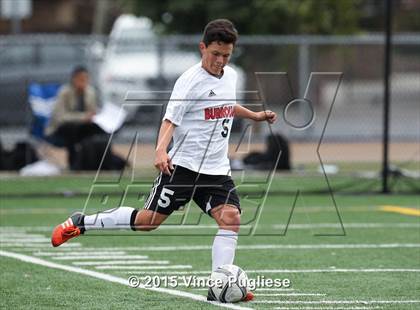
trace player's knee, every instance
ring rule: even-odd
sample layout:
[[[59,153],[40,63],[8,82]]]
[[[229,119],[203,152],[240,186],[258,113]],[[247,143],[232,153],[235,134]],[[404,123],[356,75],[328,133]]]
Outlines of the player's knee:
[[[231,225],[240,225],[240,213],[238,209],[232,209],[234,210],[229,210],[227,213],[227,223]]]
[[[222,207],[217,211],[217,212],[213,214],[220,228],[230,230],[237,232],[239,231],[240,225],[240,214],[239,210],[235,207],[226,205]]]

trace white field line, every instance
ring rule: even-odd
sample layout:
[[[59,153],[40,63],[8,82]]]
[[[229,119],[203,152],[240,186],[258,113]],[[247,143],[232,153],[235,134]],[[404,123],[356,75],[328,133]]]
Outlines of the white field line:
[[[420,228],[419,223],[381,223],[373,222],[359,223],[355,222],[347,223],[343,222],[343,226],[346,228],[361,228],[365,229],[386,228]],[[33,226],[27,227],[8,226],[4,227],[0,227],[0,235],[9,233],[12,234],[21,234],[29,232],[52,232],[54,227],[46,226]],[[326,228],[336,228],[341,229],[341,225],[338,223],[325,223],[307,224],[290,224],[287,229],[303,229]],[[207,229],[218,228],[218,226],[213,224],[191,225],[174,225],[164,224],[159,227],[159,230],[166,229]],[[284,224],[275,224],[269,226],[275,229],[283,229],[287,226]],[[242,225],[241,227],[245,229],[254,227],[251,225]]]
[[[4,209],[0,210],[0,215],[24,214],[69,214],[74,211],[69,209],[57,208],[28,208],[20,207],[22,208],[18,208]]]
[[[78,267],[63,265],[47,261],[39,258],[16,253],[0,250],[0,256],[3,256],[16,259],[21,261],[56,269],[72,272],[85,275],[110,282],[116,283],[124,285],[129,286],[128,280],[111,275],[106,274],[99,272],[90,270],[86,270]],[[140,284],[139,288],[167,294],[186,298],[197,301],[210,304],[221,307],[233,309],[244,310],[253,309],[236,305],[230,304],[223,304],[216,302],[211,302],[207,301],[205,296],[193,294],[188,292],[175,290],[174,289],[153,287],[146,287]]]
[[[52,259],[57,260],[62,260],[60,261],[67,260],[88,260],[93,259],[98,260],[102,260],[123,259],[144,259],[148,259],[148,256],[134,255],[114,255],[96,256],[92,255],[90,256],[68,256],[52,257]]]
[[[344,228],[353,229],[360,229],[395,228],[403,228],[405,229],[420,228],[420,225],[416,223],[343,223]],[[277,224],[271,225],[271,228],[276,229],[284,229],[299,230],[308,230],[320,228],[324,228],[343,229],[339,223],[320,223],[318,224],[291,224],[287,226],[284,224]],[[164,224],[157,229],[160,230],[193,230],[214,229],[218,229],[218,226],[213,224],[203,225],[188,225],[176,224],[172,225]],[[241,225],[241,229],[249,229],[253,228],[253,225]]]
[[[162,230],[200,230],[204,229],[208,230],[211,229],[215,229],[215,230],[219,229],[219,226],[215,224],[205,224],[199,225],[193,224],[195,225],[179,224],[163,224],[157,229]],[[241,225],[242,230],[243,229],[249,229],[253,227],[252,225]],[[118,228],[114,229],[107,229],[107,231],[117,231],[115,232],[122,231],[126,231],[123,229]],[[92,228],[92,231],[99,231],[102,229]]]
[[[3,226],[1,227],[0,228],[0,234],[4,232],[5,233],[24,233],[29,231],[40,232],[52,232],[52,231],[54,227],[52,226],[27,226],[29,227],[21,226]]]
[[[369,307],[361,307],[355,306],[357,307],[275,307],[272,309],[281,310],[363,310],[378,309],[382,309],[382,308],[377,306]]]
[[[385,272],[383,273],[394,272],[402,272],[402,273],[406,272],[410,273],[415,272],[420,272],[420,269],[396,269],[386,268],[378,269],[380,268],[370,269],[354,269],[334,268],[328,269],[323,269],[270,269],[250,270],[246,270],[247,273],[328,273],[326,272],[333,273],[337,272],[342,273],[354,273],[352,272],[359,273],[378,273]]]
[[[207,280],[209,278],[210,274],[207,276],[201,276],[195,277],[195,280]],[[144,276],[140,276],[136,278],[142,279],[146,279],[150,277],[149,275],[146,276],[142,275]],[[182,280],[188,278],[185,276],[177,276],[178,280]],[[166,278],[166,276],[164,275],[163,275],[158,278],[164,279],[162,278]]]
[[[255,295],[255,292],[264,291],[266,290],[271,291],[284,292],[282,291],[287,292],[293,291],[296,289],[284,288],[273,289],[271,288],[258,288],[253,292]],[[193,288],[195,290],[199,290],[206,291],[209,289],[207,288]]]
[[[309,304],[350,304],[348,305],[355,304],[361,304],[365,305],[378,304],[415,304],[420,303],[420,300],[331,300],[309,301],[289,301],[291,300],[266,301],[252,301],[252,304]]]
[[[364,229],[385,228],[420,228],[420,225],[416,223],[343,223],[344,228],[351,228],[349,229],[358,228]],[[290,229],[303,230],[321,228],[329,228],[342,229],[340,223],[319,223],[317,224],[291,224],[286,228]],[[183,225],[160,225],[159,230],[194,229],[216,229],[219,227],[216,225]],[[283,224],[275,224],[270,226],[274,229],[285,229],[287,225]],[[241,225],[241,229],[248,229],[254,227],[251,225]]]
[[[0,210],[0,215],[13,214],[63,214],[68,215],[75,211],[73,209],[59,208],[33,208],[29,207],[9,208]],[[316,205],[305,208],[296,208],[294,212],[301,213],[307,213],[330,212],[336,212],[331,208],[323,206],[314,206]],[[360,211],[369,212],[376,212],[377,210],[376,206],[356,206],[352,207],[347,207],[343,208],[342,212],[362,212]],[[87,213],[92,214],[103,211],[104,210],[92,209]],[[13,228],[23,229],[21,226],[15,226]],[[411,207],[409,206],[403,206],[406,207]]]
[[[74,265],[83,266],[91,266],[112,265],[131,265],[129,264],[138,265],[148,265],[152,264],[161,265],[165,265],[169,264],[169,261],[165,260],[160,260],[162,261],[156,260],[128,260],[120,261],[122,260],[119,260],[115,261],[101,261],[103,262],[95,261],[75,262],[71,263]]]
[[[295,289],[293,288],[284,288],[281,287],[277,288],[256,288],[258,289],[254,290],[254,294],[255,292],[266,291],[272,291],[276,292],[289,291],[295,291]]]
[[[313,244],[291,245],[258,245],[242,246],[238,246],[238,249],[249,250],[255,250],[259,249],[263,250],[270,249],[331,249],[363,249],[367,248],[371,249],[371,248],[375,249],[380,248],[420,248],[420,243],[392,243],[390,244]]]
[[[48,243],[22,243],[12,242],[2,243],[1,246],[4,247],[21,247],[25,249],[36,248],[52,248],[52,246],[50,241],[48,238]],[[68,243],[66,244],[61,246],[61,247],[66,248],[74,248],[81,247],[81,244],[79,243]]]
[[[113,256],[114,254],[117,255],[124,255],[127,253],[124,251],[100,251],[102,250],[94,251],[82,251],[78,250],[78,251],[73,250],[70,252],[71,251],[61,252],[46,252],[38,251],[33,253],[34,255],[39,256],[48,256],[59,257],[80,256],[86,256],[88,257],[92,255],[101,256],[108,255]]]
[[[359,228],[363,229],[384,228],[420,228],[420,225],[417,223],[343,223],[344,228]],[[331,228],[342,229],[340,223],[320,223],[316,224],[290,224],[287,229],[304,229],[325,228]],[[271,226],[275,229],[285,229],[287,225],[281,224],[275,224]]]
[[[420,243],[388,243],[386,244],[283,244],[285,245],[277,244],[242,245],[237,246],[237,250],[265,250],[272,249],[289,250],[324,249],[383,249],[406,248],[420,248]],[[108,247],[100,248],[83,248],[87,251],[113,251],[111,250],[120,251],[171,251],[191,251],[212,250],[212,245],[193,245],[191,246],[154,246],[132,247],[118,247],[112,248]]]
[[[155,266],[118,266],[104,265],[106,266],[101,266],[95,267],[96,269],[105,270],[145,270],[164,269],[189,269],[193,267],[190,265],[175,265]]]
[[[393,243],[389,244],[308,244],[294,245],[290,244],[280,245],[276,244],[244,245],[237,246],[237,250],[241,251],[254,250],[266,250],[270,249],[275,250],[304,250],[341,249],[385,249],[408,248],[420,248],[420,243]],[[211,250],[211,245],[198,245],[196,246],[157,246],[135,247],[100,247],[96,248],[92,247],[83,248],[87,251],[132,251],[143,252],[148,251],[152,252],[167,251],[194,251]],[[16,247],[23,247],[15,250],[22,251],[32,251],[36,248],[40,249],[51,249],[51,245],[36,244],[30,245],[11,243],[3,244],[1,246]],[[81,246],[80,243],[69,243],[60,247],[62,253],[66,250],[70,251]]]
[[[158,227],[159,230],[176,230],[183,229],[181,230],[190,229],[217,229],[219,228],[218,225],[213,224],[199,225],[194,225],[176,224],[172,225],[166,224],[164,224]],[[250,225],[241,225],[241,228],[244,229],[252,228],[254,226]]]
[[[13,238],[1,239],[0,237],[0,243],[11,243],[9,242],[16,243],[28,244],[33,243],[50,243],[51,241],[51,239],[47,238],[43,237],[45,238]]]
[[[277,244],[242,245],[237,246],[237,250],[265,250],[269,249],[290,250],[305,250],[310,249],[314,250],[331,249],[384,249],[407,248],[420,248],[420,243],[388,243],[384,244],[379,244],[283,244],[285,245]],[[159,251],[193,251],[210,250],[213,248],[209,245],[193,245],[191,246],[154,246],[132,247],[129,246],[125,247],[84,247],[83,249],[87,251],[135,251],[139,252],[150,251],[154,252]],[[70,242],[60,246],[60,253],[64,253],[66,251],[74,251],[74,247],[81,247],[80,243],[72,243]],[[18,244],[18,246],[22,246],[23,248],[15,249],[21,251],[32,251],[35,249],[27,249],[28,245],[24,245]],[[49,244],[45,246],[39,245],[34,245],[34,247],[39,248],[43,247],[48,250],[49,250],[53,247]],[[82,249],[76,249],[80,251]]]
[[[116,271],[121,274],[138,275],[148,275],[152,276],[161,274],[165,276],[166,275],[194,275],[205,274],[210,275],[211,273],[210,269],[209,271],[151,271],[145,271],[140,273],[136,273],[136,271]]]
[[[18,233],[0,233],[0,238],[45,238],[45,235],[41,234],[28,234],[25,232],[22,232]]]
[[[397,268],[393,269],[391,268],[357,269],[331,268],[326,268],[322,269],[265,269],[249,270],[245,270],[246,274],[273,273],[334,273],[390,273],[394,272],[405,273],[420,272],[420,269],[407,269]],[[166,271],[168,272],[154,272],[153,275],[160,274],[173,274],[177,275],[182,274],[190,275],[197,274],[210,274],[211,272],[209,269],[208,271],[174,272]],[[120,273],[127,274],[131,274],[136,271],[133,270],[133,272],[119,271]],[[152,274],[151,272],[146,274]]]
[[[177,283],[178,286],[183,286],[188,288],[192,288],[198,290],[208,290],[208,288],[196,288],[191,284],[189,285],[187,279],[186,281],[186,276],[179,275],[177,278],[178,282]],[[255,295],[266,296],[287,296],[290,294],[259,294],[254,292]],[[309,294],[295,294],[293,295],[308,296],[326,296],[326,294],[321,294],[311,293]],[[294,289],[276,288],[278,289],[274,289],[277,292],[287,292],[294,291]],[[208,276],[199,276],[195,278],[198,281],[206,280],[209,278],[210,272]],[[138,276],[138,279],[144,280],[151,276],[147,276],[141,275],[143,276]],[[164,279],[167,277],[163,275],[159,278]],[[262,291],[264,289],[257,288],[256,290],[258,291]],[[270,290],[273,290],[273,288],[270,288]]]
[[[326,296],[326,294],[322,293],[275,293],[271,294],[265,293],[259,294],[261,293],[256,293],[253,295],[258,296],[268,296],[266,297],[275,296]]]

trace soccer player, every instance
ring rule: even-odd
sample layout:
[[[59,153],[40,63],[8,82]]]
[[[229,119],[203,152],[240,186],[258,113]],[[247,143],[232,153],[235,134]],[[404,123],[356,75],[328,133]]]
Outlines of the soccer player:
[[[277,119],[276,113],[269,111],[253,112],[236,103],[236,85],[237,75],[233,68],[227,65],[233,51],[238,35],[231,21],[224,19],[218,19],[210,22],[205,28],[202,40],[199,44],[202,60],[182,74],[176,82],[160,128],[155,157],[155,166],[160,172],[154,183],[148,198],[142,210],[124,206],[92,215],[75,214],[54,229],[52,236],[52,245],[56,247],[74,237],[94,229],[126,229],[149,231],[158,228],[171,213],[187,203],[192,199],[202,210],[214,219],[219,228],[212,247],[212,270],[222,265],[233,263],[240,224],[240,202],[230,175],[230,167],[228,157],[228,142],[234,116],[272,123]],[[174,143],[168,155],[167,150],[172,138]]]

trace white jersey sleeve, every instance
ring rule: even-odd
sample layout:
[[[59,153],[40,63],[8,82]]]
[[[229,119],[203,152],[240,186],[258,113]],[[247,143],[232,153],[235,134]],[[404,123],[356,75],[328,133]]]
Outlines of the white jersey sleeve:
[[[165,115],[163,120],[168,120],[177,126],[181,125],[183,117],[193,103],[193,92],[192,90],[195,84],[191,79],[191,75],[185,74],[180,76],[176,82],[173,89],[170,99],[167,106]]]

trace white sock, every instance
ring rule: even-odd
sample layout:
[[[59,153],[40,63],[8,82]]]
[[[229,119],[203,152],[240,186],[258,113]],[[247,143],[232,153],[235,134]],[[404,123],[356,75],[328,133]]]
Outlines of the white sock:
[[[237,243],[238,235],[236,232],[228,230],[219,229],[213,243],[212,252],[212,270],[214,271],[219,267],[226,264],[232,264],[234,260],[235,252]]]
[[[133,211],[137,211],[136,209],[129,207],[119,207],[114,209],[108,210],[91,215],[84,215],[84,226],[85,230],[100,229],[132,229],[130,224]]]

